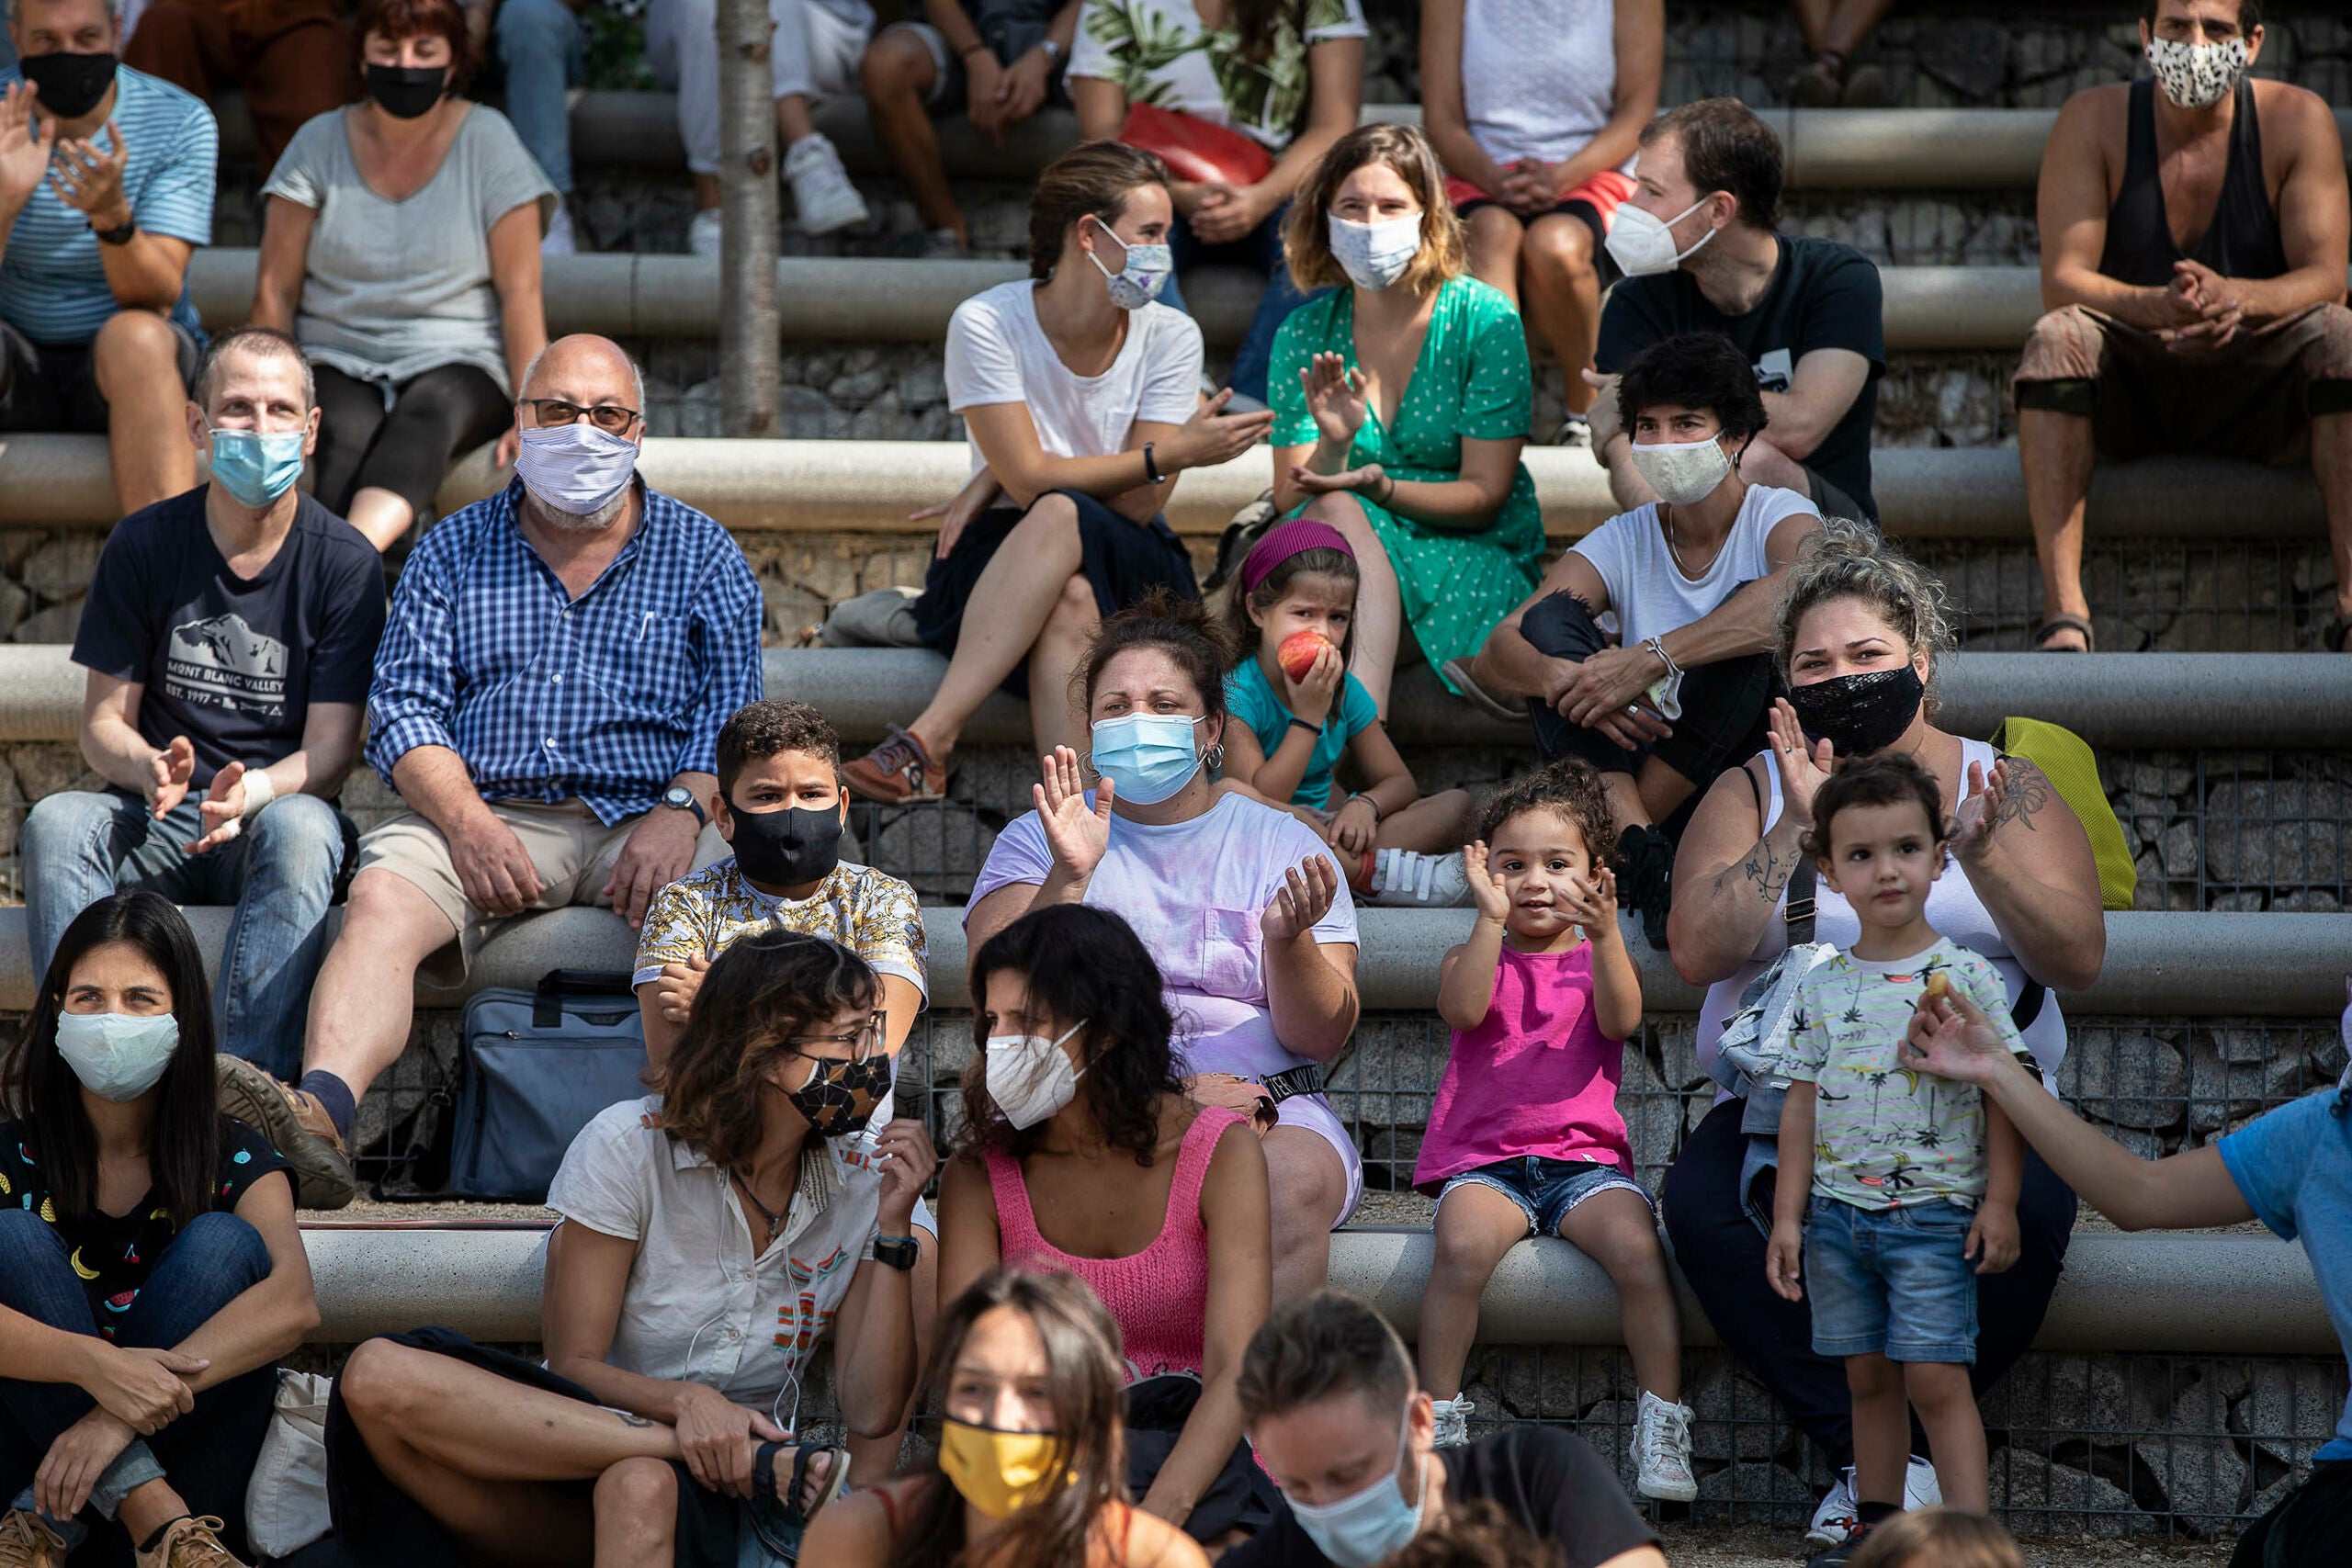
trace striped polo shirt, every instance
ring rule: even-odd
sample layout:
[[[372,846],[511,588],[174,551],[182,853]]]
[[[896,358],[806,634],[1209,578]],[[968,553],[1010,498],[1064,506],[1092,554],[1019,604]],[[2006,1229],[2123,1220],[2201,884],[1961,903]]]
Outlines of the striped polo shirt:
[[[116,73],[116,102],[111,118],[129,150],[123,186],[140,229],[204,246],[210,241],[219,132],[209,107],[181,88],[123,65]],[[104,274],[97,241],[84,212],[67,206],[46,179],[34,192],[6,236],[5,257],[0,257],[0,318],[37,344],[85,344],[119,309]],[[172,319],[194,329],[198,320],[185,288]],[[0,90],[22,78],[14,64],[0,72]],[[102,128],[94,139],[103,147],[108,142]]]

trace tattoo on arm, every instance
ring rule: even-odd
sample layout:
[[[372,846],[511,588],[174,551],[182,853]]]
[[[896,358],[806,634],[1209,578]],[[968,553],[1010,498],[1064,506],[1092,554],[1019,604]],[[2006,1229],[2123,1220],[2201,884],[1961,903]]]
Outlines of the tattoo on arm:
[[[1784,857],[1776,853],[1768,838],[1759,840],[1745,859],[1718,874],[1713,885],[1718,894],[1732,892],[1742,882],[1754,887],[1758,897],[1769,902],[1778,898],[1795,867],[1797,852]]]
[[[616,1410],[613,1412],[623,1424],[633,1427],[649,1428],[656,1425],[653,1421],[632,1413]]]
[[[2030,830],[2035,829],[2034,818],[2050,801],[2054,790],[2046,774],[2035,765],[2020,758],[2011,757],[2006,790],[1993,807],[1993,821],[1996,826],[2018,819]]]

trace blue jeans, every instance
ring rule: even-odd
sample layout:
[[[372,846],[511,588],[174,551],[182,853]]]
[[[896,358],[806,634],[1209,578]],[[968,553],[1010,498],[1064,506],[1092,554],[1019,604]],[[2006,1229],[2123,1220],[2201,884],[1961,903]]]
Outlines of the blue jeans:
[[[1272,348],[1280,327],[1290,312],[1311,297],[1298,291],[1283,261],[1282,233],[1291,208],[1287,200],[1255,229],[1238,241],[1212,246],[1197,240],[1182,217],[1176,218],[1170,236],[1177,272],[1163,288],[1159,300],[1189,314],[1179,286],[1183,273],[1205,263],[1225,263],[1265,274],[1268,281],[1226,383],[1238,394],[1267,402]]]
[[[566,91],[584,82],[588,48],[587,33],[577,15],[560,0],[503,0],[495,18],[496,47],[505,81],[505,112],[516,133],[559,194],[570,195],[573,187]]]
[[[152,1437],[134,1438],[94,1483],[89,1506],[101,1519],[112,1520],[123,1497],[151,1481],[166,1478],[197,1516],[212,1515],[226,1520],[232,1551],[243,1549],[245,1491],[273,1409],[277,1369],[265,1365],[198,1393],[193,1409]],[[230,1213],[200,1214],[167,1246],[130,1309],[114,1319],[116,1347],[170,1348],[182,1343],[237,1296],[268,1277],[273,1268],[266,1247],[254,1226]],[[0,1210],[0,1305],[64,1333],[96,1337],[98,1331],[85,1291],[54,1227],[28,1211]],[[11,1508],[30,1509],[32,1477],[57,1438],[94,1408],[95,1400],[74,1383],[0,1380],[0,1493]],[[50,1522],[78,1548],[89,1527],[80,1519]],[[129,1540],[117,1537],[119,1560],[129,1561]]]
[[[1533,1235],[1557,1235],[1563,1221],[1588,1199],[1611,1189],[1630,1190],[1648,1203],[1648,1194],[1613,1162],[1585,1159],[1567,1161],[1534,1156],[1522,1156],[1473,1168],[1447,1179],[1440,1193],[1440,1201],[1456,1186],[1477,1185],[1495,1190],[1520,1206]]]
[[[1818,1355],[1841,1358],[1882,1352],[1893,1361],[1971,1365],[1975,1361],[1978,1324],[1977,1279],[1963,1251],[1973,1217],[1969,1211],[1940,1199],[1882,1211],[1864,1209],[1815,1192],[1809,1200],[1804,1239],[1803,1280],[1811,1300],[1813,1350]]]
[[[87,906],[119,890],[145,886],[186,905],[234,905],[214,1000],[219,1047],[288,1080],[299,1077],[309,995],[325,948],[325,916],[356,837],[337,808],[315,795],[281,795],[244,825],[241,836],[201,856],[188,855],[186,846],[203,835],[199,795],[193,792],[161,822],[152,820],[141,798],[114,791],[56,793],[35,803],[20,836],[33,973],[44,976],[66,929]]]

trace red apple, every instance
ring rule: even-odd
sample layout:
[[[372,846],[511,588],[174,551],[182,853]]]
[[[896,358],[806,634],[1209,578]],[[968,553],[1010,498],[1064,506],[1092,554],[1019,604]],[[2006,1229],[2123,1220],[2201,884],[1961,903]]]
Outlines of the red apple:
[[[1332,646],[1323,634],[1310,629],[1297,632],[1285,638],[1279,648],[1277,657],[1279,665],[1292,682],[1303,681],[1324,649]]]

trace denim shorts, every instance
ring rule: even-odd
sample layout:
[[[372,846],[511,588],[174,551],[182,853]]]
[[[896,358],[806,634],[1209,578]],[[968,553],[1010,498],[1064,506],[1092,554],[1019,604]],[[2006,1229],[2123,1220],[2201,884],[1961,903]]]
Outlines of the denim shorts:
[[[1565,1218],[1586,1200],[1601,1191],[1616,1189],[1627,1190],[1649,1201],[1646,1192],[1614,1163],[1591,1160],[1566,1161],[1528,1155],[1481,1167],[1449,1179],[1441,1190],[1438,1201],[1457,1187],[1467,1184],[1487,1187],[1511,1200],[1525,1214],[1532,1235],[1555,1235]]]
[[[1947,1201],[1936,1200],[1883,1211],[1866,1210],[1816,1193],[1810,1199],[1802,1278],[1811,1303],[1812,1348],[1817,1355],[1840,1358],[1879,1352],[1896,1361],[1973,1365],[1978,1330],[1978,1281],[1963,1252],[1973,1215]]]

